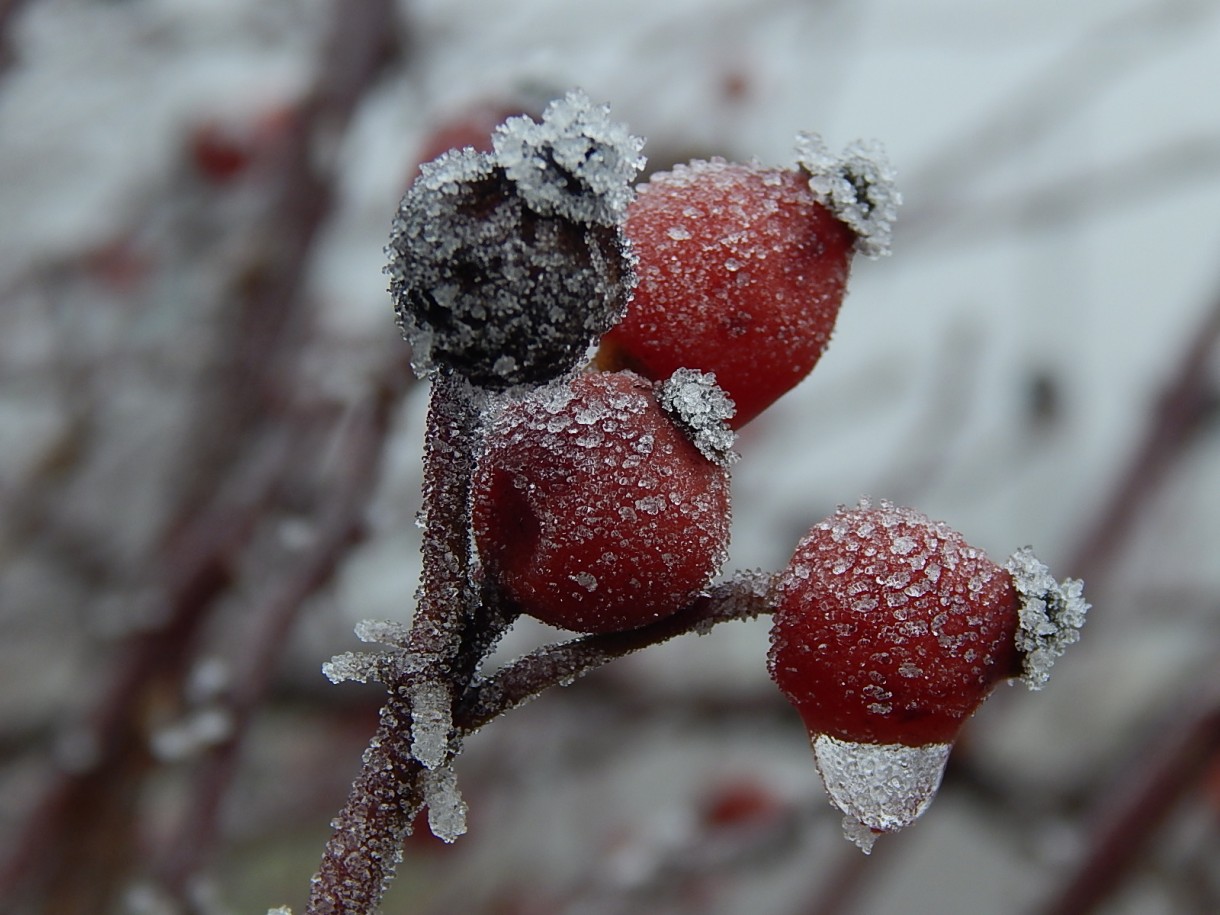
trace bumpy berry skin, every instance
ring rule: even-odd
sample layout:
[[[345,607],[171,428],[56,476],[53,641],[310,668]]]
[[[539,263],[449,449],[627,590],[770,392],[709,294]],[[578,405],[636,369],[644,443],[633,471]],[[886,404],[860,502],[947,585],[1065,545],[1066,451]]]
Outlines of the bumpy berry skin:
[[[810,732],[861,743],[902,744],[915,747],[952,742],[962,723],[1000,680],[1020,675],[1020,660],[1015,644],[1020,604],[1011,576],[953,530],[914,511],[883,502],[876,509],[865,502],[855,509],[842,509],[813,528],[800,543],[779,584],[769,660],[770,674],[801,715]]]
[[[547,386],[509,404],[490,427],[474,481],[473,530],[480,559],[524,612],[552,625],[579,632],[609,632],[636,628],[678,611],[706,586],[724,560],[729,531],[729,488],[726,470],[704,457],[659,406],[650,383],[631,372],[586,374]]]
[[[652,379],[666,378],[680,366],[711,372],[738,407],[732,426],[739,429],[808,374],[826,348],[844,295],[856,233],[814,198],[806,172],[700,160],[652,177],[629,206],[625,234],[638,258],[638,284],[624,319],[604,336],[598,364],[606,368],[631,368]]]

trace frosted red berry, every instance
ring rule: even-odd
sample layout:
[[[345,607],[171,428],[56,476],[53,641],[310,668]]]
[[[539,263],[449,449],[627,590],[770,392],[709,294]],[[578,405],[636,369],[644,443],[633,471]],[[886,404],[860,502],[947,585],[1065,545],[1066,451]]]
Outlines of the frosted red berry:
[[[917,746],[951,743],[962,724],[1000,680],[1020,675],[1021,661],[1016,646],[1021,602],[1012,576],[950,528],[912,510],[883,503],[877,508],[864,503],[858,508],[841,510],[813,528],[800,543],[780,582],[768,665],[774,679],[801,715],[809,731],[847,742]]]
[[[729,532],[729,484],[725,468],[707,458],[661,407],[649,382],[632,372],[584,374],[540,388],[509,404],[490,426],[474,482],[473,531],[480,559],[524,612],[552,625],[580,632],[610,632],[639,627],[678,611],[709,583],[724,559]]]
[[[630,367],[651,378],[664,378],[681,366],[711,372],[737,405],[736,428],[747,422],[809,373],[828,343],[847,283],[854,233],[814,199],[804,173],[717,161],[695,162],[652,177],[629,207],[625,232],[636,256],[638,284],[624,320],[603,337],[601,365]]]
[[[874,256],[888,251],[889,235],[899,197],[892,187],[892,175],[878,149],[856,143],[840,156],[830,156],[816,137],[804,136],[798,141],[798,168],[782,169],[714,160],[693,162],[652,177],[628,208],[625,233],[637,258],[638,284],[624,319],[603,337],[597,364],[603,368],[631,368],[651,378],[665,378],[681,366],[712,373],[737,406],[734,428],[740,428],[807,375],[825,351],[844,295],[854,251]]]

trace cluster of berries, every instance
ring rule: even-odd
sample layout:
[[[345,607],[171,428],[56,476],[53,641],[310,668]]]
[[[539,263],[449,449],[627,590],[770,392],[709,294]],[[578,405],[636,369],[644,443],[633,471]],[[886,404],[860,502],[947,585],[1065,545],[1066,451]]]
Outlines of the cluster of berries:
[[[791,168],[699,160],[631,186],[643,164],[642,143],[577,92],[551,105],[539,120],[512,117],[496,129],[488,146],[451,151],[426,164],[399,209],[389,247],[391,290],[419,372],[458,375],[486,397],[486,415],[471,495],[471,532],[481,570],[523,612],[558,627],[585,633],[614,632],[649,625],[689,605],[719,572],[728,544],[733,433],[807,376],[828,344],[855,255],[886,254],[899,197],[880,151],[860,143],[832,156],[815,136],[801,136]],[[1077,582],[1057,583],[1026,550],[1000,568],[951,529],[908,509],[865,501],[814,526],[774,585],[770,673],[805,721],[830,797],[846,813],[850,835],[867,850],[875,834],[900,828],[920,814],[937,788],[948,749],[962,723],[1000,680],[1020,677],[1039,687],[1052,660],[1076,637],[1086,608]]]

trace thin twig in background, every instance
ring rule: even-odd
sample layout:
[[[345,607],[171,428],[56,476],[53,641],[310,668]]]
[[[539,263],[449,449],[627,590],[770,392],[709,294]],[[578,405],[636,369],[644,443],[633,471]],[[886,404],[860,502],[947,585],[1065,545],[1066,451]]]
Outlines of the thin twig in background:
[[[1099,584],[1108,578],[1111,565],[1145,513],[1149,502],[1161,489],[1174,466],[1184,455],[1214,408],[1216,400],[1216,382],[1213,376],[1216,354],[1220,346],[1220,296],[1217,296],[1192,335],[1181,359],[1176,362],[1177,371],[1150,412],[1145,433],[1094,521],[1086,528],[1070,558],[1068,568],[1074,575]]]
[[[36,802],[13,859],[0,872],[0,898],[47,895],[47,911],[90,913],[105,909],[138,862],[136,800],[153,764],[145,732],[145,716],[164,697],[177,695],[196,636],[219,596],[229,588],[232,561],[254,530],[278,473],[265,473],[267,441],[281,462],[298,459],[274,427],[280,419],[278,390],[300,333],[301,292],[314,238],[330,210],[332,170],[319,170],[317,152],[343,131],[359,100],[385,64],[395,30],[392,4],[380,1],[353,7],[338,2],[316,89],[305,100],[303,115],[278,149],[262,232],[270,242],[232,280],[234,322],[224,358],[230,364],[199,423],[201,450],[207,457],[178,511],[177,530],[166,540],[166,557],[148,562],[151,568],[169,568],[164,625],[135,637],[118,658],[115,683],[100,702],[89,727],[90,757],[81,769],[55,775],[41,800]],[[249,487],[232,506],[226,480]],[[265,424],[272,427],[268,435],[253,434]],[[211,493],[219,487],[226,492],[220,501]]]
[[[1081,861],[1073,868],[1061,892],[1040,911],[1045,915],[1086,915],[1099,909],[1134,871],[1134,867],[1156,838],[1158,829],[1175,814],[1188,793],[1199,788],[1202,775],[1220,756],[1220,682],[1213,681],[1201,696],[1149,742],[1141,761],[1133,765],[1125,784],[1104,786],[1099,821]]]
[[[191,879],[198,874],[215,851],[223,805],[240,763],[242,749],[253,718],[267,694],[275,673],[275,663],[306,600],[329,582],[353,545],[361,539],[366,503],[379,478],[392,411],[399,402],[404,385],[405,364],[398,360],[374,385],[371,402],[360,406],[357,417],[348,422],[330,503],[321,510],[313,543],[256,611],[260,622],[240,670],[229,706],[231,732],[225,740],[207,753],[193,790],[189,791],[190,805],[177,836],[164,857],[163,879],[172,897],[185,900]]]

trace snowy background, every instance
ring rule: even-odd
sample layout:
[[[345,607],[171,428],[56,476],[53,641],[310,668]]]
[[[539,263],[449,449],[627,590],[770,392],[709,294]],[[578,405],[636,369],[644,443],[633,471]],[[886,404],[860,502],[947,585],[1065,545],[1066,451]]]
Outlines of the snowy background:
[[[924,819],[865,858],[841,838],[798,722],[765,676],[766,623],[731,625],[626,659],[497,722],[471,740],[458,768],[471,806],[471,833],[451,848],[413,838],[386,913],[718,913],[1062,911],[1220,912],[1220,440],[1216,424],[1220,352],[1220,2],[674,0],[670,2],[391,0],[10,0],[0,3],[0,846],[4,912],[246,913],[303,902],[326,835],[374,725],[379,691],[325,683],[319,665],[353,646],[356,619],[409,617],[418,568],[419,452],[426,390],[407,379],[381,270],[390,214],[435,131],[581,86],[647,141],[650,168],[710,155],[786,164],[797,130],[816,130],[836,149],[859,137],[883,140],[905,197],[891,258],[858,262],[832,346],[809,380],[746,430],[734,474],[733,568],[780,568],[807,526],[864,494],[918,506],[1000,559],[1030,543],[1060,576],[1083,576],[1094,609],[1084,637],[1040,695],[1002,687],[965,731],[940,796]],[[510,656],[555,634],[523,624],[502,649]]]

